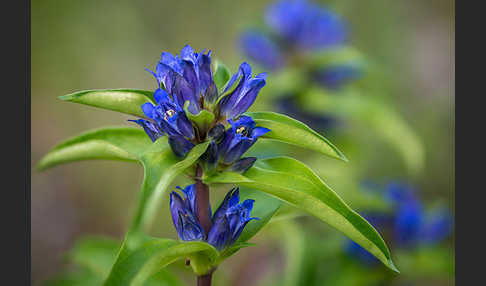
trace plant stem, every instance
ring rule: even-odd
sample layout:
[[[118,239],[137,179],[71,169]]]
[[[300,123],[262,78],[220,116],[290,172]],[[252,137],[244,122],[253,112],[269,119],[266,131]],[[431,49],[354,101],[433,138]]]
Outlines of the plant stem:
[[[199,276],[197,278],[197,286],[211,286],[212,272],[210,273],[205,275]]]
[[[211,218],[210,208],[209,191],[209,186],[203,183],[201,179],[202,175],[202,169],[198,164],[196,172],[196,199],[197,213],[197,217],[207,236],[212,225]]]
[[[203,172],[201,167],[197,164],[196,175],[196,195],[197,217],[199,222],[205,231],[206,239],[210,229],[212,225],[211,218],[210,206],[209,191],[209,186],[203,183],[201,179]],[[203,275],[197,277],[197,286],[210,286],[211,284],[212,275],[213,271],[210,271],[210,273]]]

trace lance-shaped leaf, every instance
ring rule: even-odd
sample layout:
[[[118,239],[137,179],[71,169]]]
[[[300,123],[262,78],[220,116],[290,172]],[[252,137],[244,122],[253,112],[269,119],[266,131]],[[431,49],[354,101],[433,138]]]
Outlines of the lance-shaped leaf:
[[[354,211],[310,169],[302,163],[294,159],[286,157],[278,157],[257,161],[253,167],[247,171],[244,175],[232,172],[227,172],[205,178],[206,183],[235,183],[243,186],[247,186],[267,193],[308,212],[341,232],[362,246],[375,256],[392,270],[398,271],[392,262],[388,248],[379,234],[367,221]]]
[[[153,144],[143,130],[135,128],[114,127],[112,128],[106,128],[89,131],[73,138],[69,139],[58,145],[42,158],[38,164],[37,169],[42,170],[64,163],[83,160],[103,159],[112,160],[134,161]]]
[[[344,161],[348,161],[344,154],[327,139],[303,123],[285,115],[272,112],[247,112],[246,114],[252,117],[256,124],[256,125],[270,129],[271,131],[262,136],[261,138],[273,139],[305,148],[316,151],[334,158],[339,159]]]
[[[206,150],[210,142],[206,142],[196,145],[182,160],[175,155],[168,144],[166,138],[161,138],[155,142],[152,149],[142,155],[141,161],[145,170],[144,180],[139,200],[139,204],[137,208],[137,212],[131,226],[132,230],[150,226],[153,215],[160,199],[167,189],[172,181],[180,174],[193,165]]]
[[[123,245],[111,270],[110,274],[104,284],[106,286],[114,286],[131,285],[129,286],[143,285],[151,277],[157,273],[163,268],[179,259],[187,258],[191,259],[191,265],[197,274],[204,274],[212,268],[212,264],[217,258],[219,254],[217,250],[208,243],[195,241],[191,242],[181,242],[168,239],[158,239],[145,236],[139,233],[130,233]]]
[[[133,229],[149,226],[156,207],[162,196],[170,184],[176,177],[194,164],[207,148],[210,142],[205,142],[197,145],[182,159],[175,156],[167,142],[167,137],[161,137],[153,144],[143,130],[135,128],[105,128],[88,132],[59,144],[39,162],[38,169],[42,170],[63,163],[75,161],[97,159],[137,161],[143,165],[145,172],[143,185],[136,214],[132,224]]]
[[[78,103],[124,113],[141,117],[145,117],[140,106],[148,102],[153,103],[153,91],[129,89],[108,89],[106,90],[89,90],[81,91],[59,97],[61,100]]]
[[[122,242],[111,237],[95,236],[86,236],[76,241],[73,247],[68,254],[69,260],[74,263],[76,267],[48,281],[47,285],[52,286],[74,286],[72,285],[82,286],[101,285],[108,277],[121,246]],[[177,279],[176,277],[165,269],[160,269],[159,272],[147,279],[143,286],[181,286],[185,284]]]

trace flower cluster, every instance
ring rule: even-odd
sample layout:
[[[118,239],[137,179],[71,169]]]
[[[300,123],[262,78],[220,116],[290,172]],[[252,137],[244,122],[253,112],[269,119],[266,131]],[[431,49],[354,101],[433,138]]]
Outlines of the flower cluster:
[[[390,202],[393,208],[392,213],[370,213],[363,215],[369,222],[379,230],[384,232],[397,247],[408,248],[413,248],[419,245],[432,245],[446,239],[452,231],[452,216],[444,209],[439,209],[432,211],[426,212],[422,203],[413,189],[404,184],[398,183],[390,183],[387,188],[384,194],[385,199]],[[345,251],[349,254],[371,265],[378,264],[377,259],[363,248],[349,239],[345,246]]]
[[[281,0],[270,5],[267,9],[265,15],[265,22],[270,31],[266,32],[252,28],[244,32],[240,38],[240,45],[246,56],[268,69],[277,70],[291,63],[295,58],[300,61],[303,59],[302,54],[308,52],[314,52],[345,45],[348,38],[348,30],[345,23],[337,14],[314,3],[303,0]],[[311,72],[312,77],[319,83],[328,88],[336,89],[346,83],[359,77],[361,73],[356,65],[347,63],[335,64],[319,67]]]
[[[235,188],[229,191],[221,204],[211,217],[212,225],[208,233],[206,234],[197,217],[196,193],[194,184],[183,189],[179,187],[177,188],[183,192],[183,196],[173,190],[170,195],[170,206],[173,223],[180,239],[184,241],[205,241],[212,245],[218,250],[222,250],[235,243],[241,234],[248,222],[259,218],[250,217],[250,213],[253,207],[254,200],[248,199],[239,204],[239,189]]]
[[[154,93],[155,105],[151,103],[146,103],[141,106],[146,119],[130,120],[142,126],[153,142],[167,134],[169,143],[175,155],[183,157],[197,144],[208,139],[212,140],[211,146],[204,156],[206,166],[215,167],[219,161],[225,166],[232,165],[235,170],[245,170],[253,164],[254,158],[239,159],[256,141],[260,137],[271,130],[260,127],[256,127],[254,122],[250,117],[242,115],[254,102],[261,88],[265,85],[266,73],[261,73],[253,77],[251,66],[245,62],[241,64],[237,73],[233,75],[225,86],[219,91],[214,81],[211,66],[211,53],[197,53],[188,45],[181,50],[181,54],[175,56],[167,52],[162,53],[161,58],[154,71],[150,71],[157,80],[159,87]],[[209,125],[202,128],[192,119],[203,111],[209,112],[214,115],[214,120]]]

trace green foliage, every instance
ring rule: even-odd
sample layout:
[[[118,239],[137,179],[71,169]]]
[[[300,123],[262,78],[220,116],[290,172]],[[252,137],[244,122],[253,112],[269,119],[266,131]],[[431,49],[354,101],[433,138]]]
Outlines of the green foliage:
[[[73,263],[76,268],[61,274],[47,282],[46,286],[69,286],[73,285],[85,286],[102,285],[104,280],[106,280],[114,263],[120,248],[121,242],[110,237],[96,236],[87,236],[76,241],[73,247],[69,252],[67,258]],[[181,286],[185,284],[179,280],[173,275],[165,269],[160,269],[152,275],[141,285],[148,286]]]
[[[143,153],[152,146],[152,143],[143,130],[135,128],[114,127],[112,128],[105,128],[89,131],[60,143],[45,155],[39,162],[37,166],[38,170],[43,170],[61,164],[75,161],[99,159],[130,161],[136,161],[140,156]]]
[[[169,239],[161,239],[149,237],[139,233],[134,232],[128,234],[108,277],[104,284],[105,286],[112,285],[120,286],[123,285],[144,285],[145,281],[160,271],[161,269],[179,259],[187,258],[191,259],[191,265],[196,274],[205,274],[213,267],[212,263],[215,262],[219,254],[217,250],[208,243],[195,241],[191,242],[180,242]]]
[[[81,91],[59,97],[61,100],[78,103],[110,110],[124,113],[141,117],[145,117],[140,107],[143,103],[149,102],[153,103],[153,92],[151,91],[126,89],[109,89],[107,90],[89,90]]]
[[[305,124],[282,114],[271,112],[248,112],[247,115],[252,117],[258,126],[269,128],[271,131],[264,135],[262,138],[273,139],[319,152],[328,156],[345,161],[348,161],[343,153],[327,139],[310,128]]]
[[[256,161],[254,166],[243,175],[232,172],[227,172],[204,178],[206,183],[231,183],[254,188],[272,195],[313,215],[343,233],[366,249],[392,270],[398,271],[392,262],[388,248],[379,234],[366,220],[346,205],[335,192],[331,189],[305,165],[294,159],[286,157],[278,157]]]
[[[218,90],[218,91],[222,91],[226,84],[230,78],[230,73],[227,67],[220,61],[216,60],[214,63],[213,71],[214,69],[214,74],[213,78],[215,83]]]

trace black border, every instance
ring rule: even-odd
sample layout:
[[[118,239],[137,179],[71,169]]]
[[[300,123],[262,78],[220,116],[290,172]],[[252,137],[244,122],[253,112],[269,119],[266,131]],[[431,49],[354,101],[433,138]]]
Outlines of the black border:
[[[2,171],[3,176],[1,192],[2,196],[0,212],[2,223],[1,227],[2,249],[2,263],[3,261],[1,285],[31,285],[30,250],[30,190],[30,173],[31,168],[30,153],[30,139],[31,123],[30,118],[31,102],[30,73],[31,55],[30,36],[30,0],[3,2],[1,21],[2,33],[2,63],[7,63],[1,67],[3,72],[2,81],[2,126],[3,130],[1,140],[3,146],[2,151]]]

